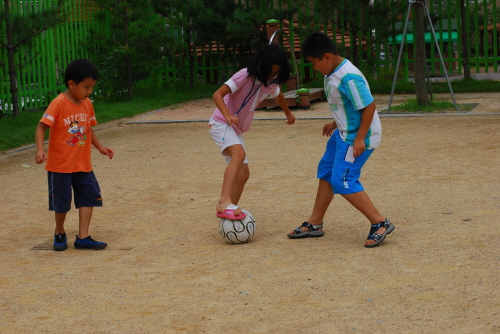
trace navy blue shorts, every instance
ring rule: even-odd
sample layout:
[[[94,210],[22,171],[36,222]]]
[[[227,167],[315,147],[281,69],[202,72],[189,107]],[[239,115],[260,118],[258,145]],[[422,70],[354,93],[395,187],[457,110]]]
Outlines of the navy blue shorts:
[[[85,207],[98,207],[102,206],[102,200],[99,185],[93,171],[89,172],[61,173],[53,172],[48,171],[49,203],[49,210],[58,213],[65,213],[71,210],[72,192],[74,195],[74,203],[76,208]]]

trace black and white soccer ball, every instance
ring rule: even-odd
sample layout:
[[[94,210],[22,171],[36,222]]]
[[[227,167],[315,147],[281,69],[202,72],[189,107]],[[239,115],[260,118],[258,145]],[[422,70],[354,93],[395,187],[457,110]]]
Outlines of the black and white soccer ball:
[[[254,235],[256,226],[255,218],[247,211],[242,209],[242,210],[246,215],[245,219],[238,220],[234,220],[223,218],[220,221],[220,226],[219,230],[221,235],[227,242],[235,244],[244,243],[248,242]]]

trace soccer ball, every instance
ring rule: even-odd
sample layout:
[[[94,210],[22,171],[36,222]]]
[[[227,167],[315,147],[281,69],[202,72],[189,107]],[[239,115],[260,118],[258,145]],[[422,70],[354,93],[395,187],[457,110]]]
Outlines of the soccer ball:
[[[256,223],[254,218],[247,210],[242,210],[246,215],[245,219],[239,220],[233,220],[224,218],[220,220],[220,226],[219,230],[222,237],[227,241],[234,244],[245,243],[249,241],[253,236],[255,232]]]

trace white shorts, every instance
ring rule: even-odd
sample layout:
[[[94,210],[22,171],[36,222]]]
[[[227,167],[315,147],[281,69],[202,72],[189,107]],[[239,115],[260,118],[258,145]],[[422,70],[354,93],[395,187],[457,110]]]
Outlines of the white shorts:
[[[246,148],[242,136],[235,133],[234,129],[226,124],[225,123],[221,123],[211,118],[210,118],[208,126],[210,135],[214,141],[221,149],[221,153],[226,159],[226,165],[231,161],[231,157],[224,152],[226,148],[235,145],[242,145],[246,154]],[[248,163],[247,155],[243,163]]]

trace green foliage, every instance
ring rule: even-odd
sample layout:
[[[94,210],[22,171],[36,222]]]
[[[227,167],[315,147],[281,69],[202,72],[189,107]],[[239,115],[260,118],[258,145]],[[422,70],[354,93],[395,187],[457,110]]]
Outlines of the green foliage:
[[[335,1],[327,0],[316,0],[311,7],[309,1],[298,0],[295,4],[309,10],[303,11],[299,11],[299,20],[303,22],[310,22],[302,33],[306,35],[313,31],[321,30],[325,31],[327,25],[336,29],[335,35],[340,39],[339,34],[344,33],[345,44],[337,43],[337,48],[340,55],[349,59],[354,65],[358,66],[362,59],[370,58],[367,53],[362,50],[366,48],[366,44],[374,46],[387,43],[388,37],[396,34],[393,28],[394,23],[400,21],[400,17],[406,4],[405,2],[381,1],[376,1],[374,6],[369,6],[370,0]]]
[[[226,28],[227,24],[231,19],[234,12],[235,4],[234,0],[195,0],[191,1],[179,0],[156,0],[153,5],[156,12],[165,18],[168,24],[174,26],[178,30],[180,40],[174,46],[174,53],[182,56],[179,58],[173,58],[178,61],[177,65],[183,67],[186,63],[189,70],[189,79],[191,88],[195,81],[194,64],[197,59],[197,48],[206,44],[210,44],[214,41],[220,43],[224,43],[226,36]]]
[[[371,90],[372,94],[390,94],[392,87],[393,81],[388,79],[379,79],[377,80],[368,78],[369,85]],[[397,82],[394,91],[395,94],[415,94],[415,84],[410,82],[404,82],[400,81],[402,82]]]
[[[127,73],[116,64],[120,62],[129,49],[127,46],[118,46],[113,49],[111,49],[96,60],[95,64],[99,70],[100,79],[97,86],[98,90],[94,93],[96,101],[104,101],[108,100],[111,101],[126,98],[128,93],[124,84],[125,80],[124,75]]]
[[[249,55],[267,40],[267,36],[266,32],[259,29],[269,18],[273,17],[271,11],[267,10],[260,10],[257,8],[250,8],[238,7],[235,12],[233,20],[228,25],[228,36],[230,37],[232,44],[237,47],[240,55]]]
[[[240,52],[248,54],[257,49],[264,44],[268,42],[268,37],[266,31],[261,28],[266,25],[266,20],[273,19],[282,20],[286,19],[290,20],[296,11],[296,7],[289,7],[285,10],[277,10],[267,6],[265,2],[258,0],[250,1],[250,6],[238,6],[235,11],[233,20],[228,25],[228,36],[233,44],[236,46],[240,45]]]
[[[234,13],[235,7],[234,1],[228,0],[223,1],[219,0],[202,0],[201,8],[193,8],[197,19],[193,21],[193,27],[197,32],[197,40],[202,43],[208,43],[213,40],[220,41],[224,41],[227,36],[227,23],[232,17]],[[208,30],[207,27],[211,27]]]
[[[214,85],[195,85],[193,89],[189,89],[185,84],[177,84],[173,85],[166,85],[158,89],[136,89],[134,100],[117,102],[97,101],[94,104],[97,119],[100,124],[110,121],[133,116],[146,112],[163,108],[191,100],[196,99],[210,97],[218,87]],[[44,112],[43,109],[35,112],[24,112],[17,118],[6,116],[0,119],[0,152],[9,150],[18,147],[34,143],[34,136],[35,130]],[[211,109],[206,111],[208,116],[213,110]]]
[[[468,92],[470,93],[475,92],[493,92],[498,93],[500,90],[500,81],[488,80],[480,80],[470,79],[468,80],[460,80],[452,81],[451,83],[453,91],[457,93]],[[440,83],[435,83],[432,85],[434,93],[443,92],[450,92],[445,81]],[[433,88],[436,87],[436,89]]]
[[[11,27],[1,24],[0,25],[0,47],[5,49],[13,47],[17,48],[21,46],[29,48],[32,44],[33,37],[34,37],[58,24],[65,22],[68,16],[68,11],[63,6],[63,1],[59,1],[55,2],[54,6],[47,9],[32,9],[28,14],[24,13],[20,14],[13,14],[12,4],[9,0],[10,5],[8,11],[6,11],[2,0],[2,4],[0,7],[0,22],[5,22],[10,21]],[[11,45],[6,45],[6,37],[9,32],[12,34],[12,41]]]
[[[12,93],[12,112],[15,117],[19,117],[20,109],[17,81],[18,72],[25,66],[33,61],[38,55],[38,53],[32,53],[33,39],[49,29],[67,20],[68,14],[64,7],[62,1],[58,1],[52,6],[47,9],[43,8],[34,3],[23,9],[23,14],[18,14],[17,8],[13,10],[13,6],[26,6],[26,3],[20,1],[16,3],[5,0],[0,8],[0,49],[6,50],[7,58],[7,64],[9,76],[1,79],[3,84],[4,80],[9,82],[9,89]],[[5,111],[0,108],[0,119]]]
[[[94,62],[100,73],[100,91],[96,98],[102,100],[122,99],[132,95],[130,91],[135,84],[148,78],[159,70],[172,53],[172,39],[166,32],[168,28],[164,19],[158,16],[154,11],[150,1],[144,0],[94,0],[100,7],[106,10],[100,12],[98,16],[100,20],[109,22],[111,29],[91,31],[89,38],[85,45],[95,56]]]

